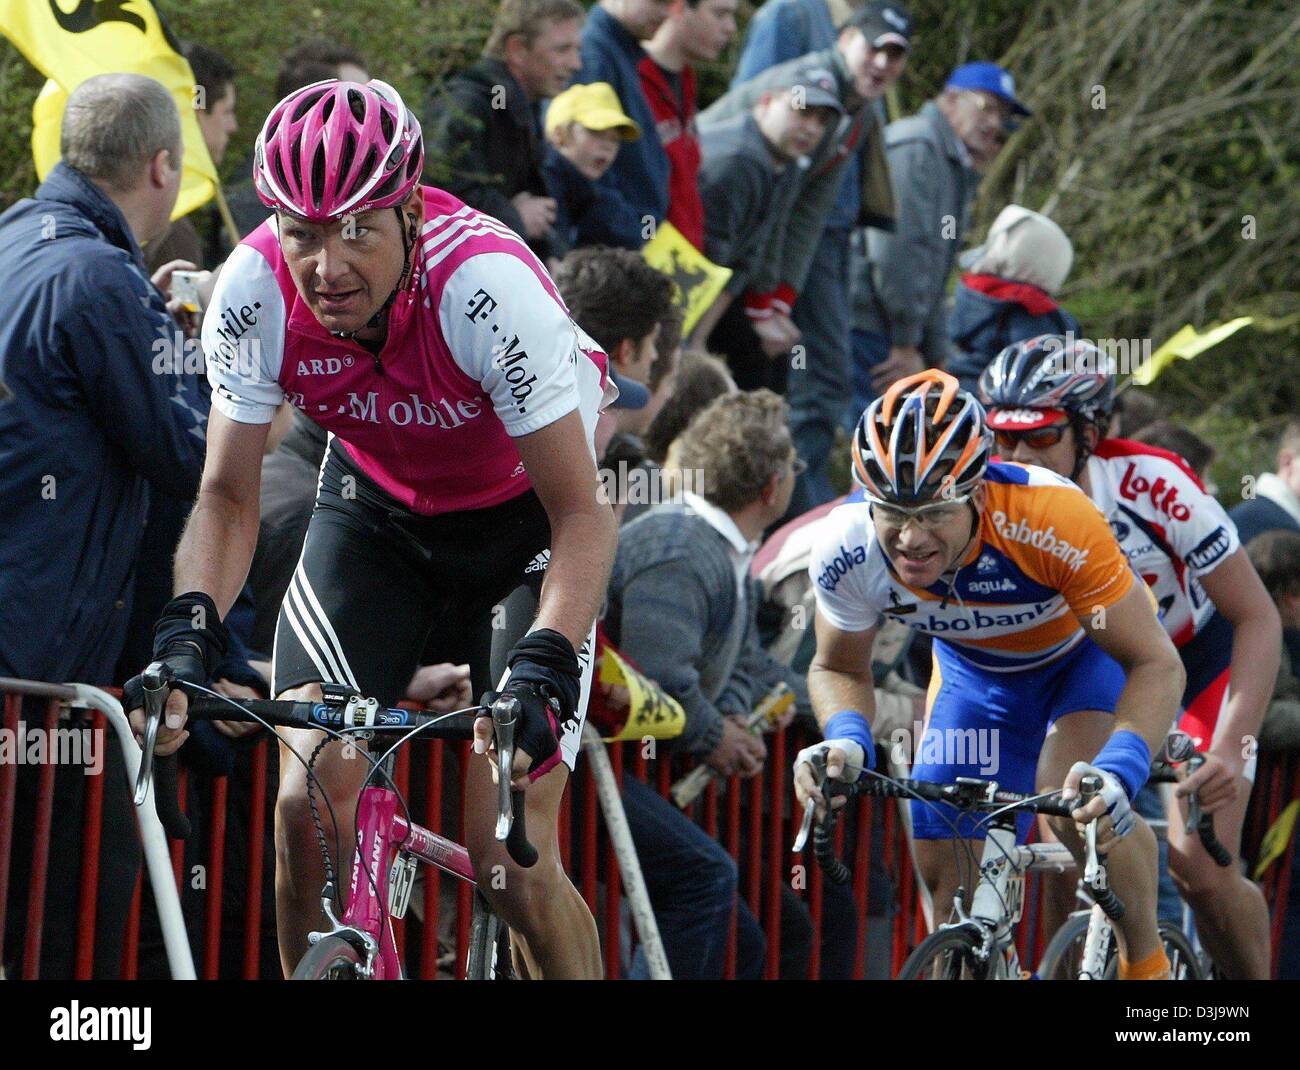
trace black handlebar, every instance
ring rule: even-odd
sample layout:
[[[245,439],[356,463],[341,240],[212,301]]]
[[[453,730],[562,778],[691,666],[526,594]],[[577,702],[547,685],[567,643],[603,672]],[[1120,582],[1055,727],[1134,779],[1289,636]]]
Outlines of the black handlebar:
[[[493,717],[499,764],[508,771],[514,761],[513,724],[519,712],[517,699],[507,694],[475,713],[438,714],[419,710],[385,709],[356,695],[330,692],[320,701],[234,700],[197,691],[177,680],[166,665],[157,661],[145,671],[146,743],[137,780],[136,803],[141,806],[152,780],[156,812],[169,838],[186,840],[192,828],[179,803],[176,755],[156,757],[152,746],[169,691],[182,689],[188,696],[188,720],[224,720],[270,724],[277,727],[342,730],[357,729],[376,733],[415,732],[415,740],[470,740],[478,716]],[[526,836],[524,791],[510,788],[508,778],[499,798],[498,839],[504,840],[509,856],[524,869],[535,865],[539,855]]]

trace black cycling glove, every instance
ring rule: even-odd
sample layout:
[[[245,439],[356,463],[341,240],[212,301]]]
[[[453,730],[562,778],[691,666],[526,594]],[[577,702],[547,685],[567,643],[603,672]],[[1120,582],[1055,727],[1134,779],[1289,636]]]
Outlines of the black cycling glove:
[[[581,693],[581,667],[571,644],[565,636],[551,629],[540,629],[525,636],[517,642],[507,659],[510,672],[503,690],[518,697],[522,708],[521,722],[516,729],[516,746],[532,758],[528,771],[530,780],[536,780],[560,762],[559,741],[564,726],[576,716]],[[490,705],[497,693],[491,692],[484,696],[484,705]]]
[[[172,670],[179,681],[202,685],[211,678],[228,648],[229,638],[213,600],[204,592],[191,592],[176,596],[164,607],[155,626],[153,650],[153,659],[164,661]],[[143,706],[143,685],[141,675],[129,679],[123,689],[123,705],[127,712]]]

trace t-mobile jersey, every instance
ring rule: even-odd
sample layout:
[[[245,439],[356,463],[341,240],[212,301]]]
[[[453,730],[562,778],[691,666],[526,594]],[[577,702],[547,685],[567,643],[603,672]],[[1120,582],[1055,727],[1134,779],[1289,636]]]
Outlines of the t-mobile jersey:
[[[1162,449],[1122,439],[1104,439],[1085,465],[1092,499],[1104,513],[1115,536],[1133,568],[1149,586],[1157,602],[1161,621],[1177,647],[1188,643],[1213,615],[1214,606],[1197,579],[1212,571],[1241,545],[1234,523],[1179,455]]]
[[[1115,604],[1132,588],[1135,579],[1099,510],[1075,484],[1041,467],[993,462],[985,474],[986,501],[976,538],[956,569],[926,589],[902,582],[878,541],[867,503],[845,503],[823,518],[810,566],[818,610],[832,624],[843,631],[864,631],[878,626],[886,615],[931,636],[977,667],[994,672],[1018,672],[1045,666],[1076,647],[1086,635],[1078,619]]]
[[[526,244],[503,224],[438,189],[423,186],[426,221],[420,233],[414,271],[390,308],[387,340],[378,354],[326,330],[300,296],[281,252],[274,216],[242,241],[223,269],[201,332],[216,409],[240,423],[267,423],[285,398],[336,437],[367,476],[413,511],[425,515],[489,507],[517,497],[531,486],[512,438],[535,432],[578,410],[590,443],[599,410],[618,394],[607,374],[607,355],[573,322],[552,280]]]

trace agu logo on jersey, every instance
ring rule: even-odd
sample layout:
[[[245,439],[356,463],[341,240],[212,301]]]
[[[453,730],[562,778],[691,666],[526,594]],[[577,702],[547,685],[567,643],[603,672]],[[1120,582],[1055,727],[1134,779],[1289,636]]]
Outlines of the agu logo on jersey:
[[[999,580],[995,579],[973,581],[966,585],[968,592],[986,595],[1002,592],[1012,592],[1018,589],[1014,581],[1005,577]]]
[[[1072,571],[1077,571],[1086,561],[1089,554],[1089,549],[1075,547],[1064,539],[1056,535],[1054,525],[1045,530],[1031,527],[1023,517],[1016,523],[1010,521],[1004,511],[997,510],[991,515],[998,532],[1005,538],[1024,544],[1031,545],[1063,560]]]

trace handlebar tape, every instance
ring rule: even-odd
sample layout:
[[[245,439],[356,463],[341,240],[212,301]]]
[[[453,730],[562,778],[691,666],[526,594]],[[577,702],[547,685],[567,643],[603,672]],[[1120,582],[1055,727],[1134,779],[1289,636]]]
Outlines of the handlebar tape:
[[[524,792],[519,789],[511,789],[511,800],[513,819],[510,831],[506,841],[508,855],[522,868],[530,868],[535,865],[539,857],[536,848],[528,841],[526,833],[526,810]]]
[[[178,781],[178,760],[176,754],[154,758],[154,789],[155,809],[166,833],[172,839],[188,840],[191,832],[190,821],[180,808]]]

